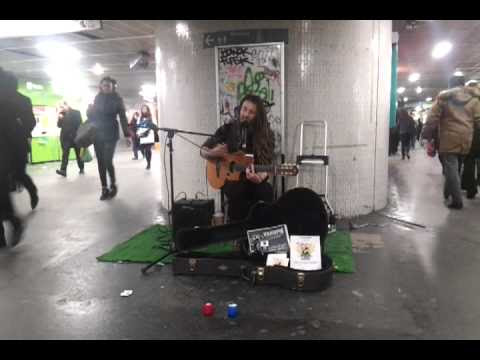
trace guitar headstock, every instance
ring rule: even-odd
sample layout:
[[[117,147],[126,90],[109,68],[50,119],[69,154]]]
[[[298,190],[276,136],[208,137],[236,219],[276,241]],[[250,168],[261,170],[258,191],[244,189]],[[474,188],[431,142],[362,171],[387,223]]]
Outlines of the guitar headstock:
[[[281,176],[296,176],[298,173],[299,172],[298,167],[296,164],[292,164],[284,163],[286,164],[281,164],[276,166],[276,174],[280,175]]]

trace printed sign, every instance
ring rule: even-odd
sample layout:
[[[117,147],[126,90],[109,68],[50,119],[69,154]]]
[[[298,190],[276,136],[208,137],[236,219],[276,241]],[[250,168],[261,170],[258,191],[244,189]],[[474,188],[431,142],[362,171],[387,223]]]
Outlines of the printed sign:
[[[205,33],[203,43],[204,48],[211,48],[217,46],[244,44],[260,43],[281,42],[288,43],[288,29],[244,29],[246,30],[225,31],[209,33]]]
[[[247,230],[247,236],[249,244],[249,254],[259,253],[261,254],[274,253],[286,253],[289,249],[289,238],[287,226],[285,224],[275,226],[251,230]]]

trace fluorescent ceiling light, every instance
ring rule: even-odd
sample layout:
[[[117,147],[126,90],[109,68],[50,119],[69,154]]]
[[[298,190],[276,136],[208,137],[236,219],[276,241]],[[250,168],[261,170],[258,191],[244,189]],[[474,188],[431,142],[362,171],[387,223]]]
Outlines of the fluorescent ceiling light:
[[[405,102],[409,101],[408,100],[408,97],[404,97],[403,100]]]
[[[22,37],[37,36],[41,36],[90,30],[99,29],[101,28],[101,20],[2,20],[0,23],[0,38]]]
[[[189,37],[189,29],[187,24],[182,23],[178,23],[176,26],[176,33],[178,37],[182,37],[187,38]]]
[[[432,101],[432,97],[428,97],[424,100],[428,102]]]
[[[422,93],[423,90],[422,89],[419,85],[416,89],[416,93],[418,94]]]
[[[435,46],[432,52],[432,56],[434,59],[438,59],[442,58],[448,54],[451,50],[453,46],[450,42],[446,41],[442,41],[435,45]]]
[[[80,59],[83,55],[79,51],[71,46],[57,42],[51,41],[37,43],[36,47],[42,55],[51,59],[54,61],[63,63],[66,61],[76,61]]]
[[[105,67],[104,69],[101,64],[97,63],[89,70],[93,73],[98,76],[102,75],[105,71]]]
[[[405,87],[400,87],[397,89],[397,93],[399,94],[403,94],[405,91],[406,90]]]
[[[465,74],[461,71],[455,71],[453,75],[456,76],[460,77],[464,75]]]
[[[143,98],[153,100],[156,95],[156,89],[155,85],[151,84],[144,84],[141,86],[141,90],[139,93]]]
[[[418,73],[414,73],[410,74],[410,75],[408,79],[411,82],[415,82],[419,80],[420,76],[420,74]]]

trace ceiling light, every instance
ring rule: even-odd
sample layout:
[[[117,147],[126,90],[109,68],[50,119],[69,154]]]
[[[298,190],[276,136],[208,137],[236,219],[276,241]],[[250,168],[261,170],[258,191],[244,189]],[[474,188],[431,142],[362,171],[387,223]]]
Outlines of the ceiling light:
[[[189,36],[189,29],[187,24],[182,23],[178,23],[176,26],[176,33],[178,37],[188,38]]]
[[[405,102],[409,101],[408,100],[408,97],[404,97],[403,100]]]
[[[102,75],[105,71],[105,68],[102,67],[101,64],[97,63],[89,70],[92,72],[96,75],[98,76]]]
[[[424,100],[428,102],[432,101],[432,97],[428,97]]]
[[[419,85],[416,89],[416,93],[418,94],[422,93],[423,90],[422,89]]]
[[[156,95],[156,86],[152,84],[143,84],[141,87],[141,91],[139,92],[139,96],[140,95],[147,100],[149,100],[153,101]]]
[[[37,43],[36,47],[42,55],[51,59],[51,60],[64,63],[66,61],[76,61],[80,59],[83,55],[78,50],[68,45],[56,42],[50,41]]]
[[[405,91],[406,90],[405,87],[400,87],[397,89],[397,93],[399,94],[403,94]]]
[[[100,29],[102,25],[100,20],[2,20],[0,23],[0,38],[20,37],[41,36],[90,30]]]
[[[442,58],[450,52],[453,46],[450,42],[446,41],[442,41],[435,45],[432,52],[432,56],[434,59],[438,59]]]
[[[410,75],[408,79],[411,82],[415,82],[419,80],[420,78],[420,74],[418,73],[414,73],[410,74]]]
[[[465,75],[464,74],[462,71],[456,70],[458,71],[455,71],[453,75],[456,76],[460,77]]]

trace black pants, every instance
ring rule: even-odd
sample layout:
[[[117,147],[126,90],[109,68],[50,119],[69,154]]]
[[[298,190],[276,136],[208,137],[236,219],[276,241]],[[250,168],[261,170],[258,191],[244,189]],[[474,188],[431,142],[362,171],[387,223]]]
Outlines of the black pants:
[[[98,168],[101,184],[104,188],[108,187],[107,182],[107,171],[110,177],[110,182],[112,186],[116,184],[115,172],[113,164],[113,158],[117,142],[117,140],[111,140],[107,141],[103,140],[99,140],[94,143],[95,154],[97,158]]]
[[[390,128],[389,133],[389,155],[394,155],[397,153],[398,149],[399,136],[398,132],[396,128]]]
[[[5,237],[3,223],[6,220],[12,222],[12,224],[18,224],[20,221],[15,214],[13,206],[10,195],[9,184],[9,177],[7,172],[0,170],[0,246],[5,246]]]
[[[69,139],[63,139],[61,140],[62,150],[62,158],[61,169],[62,171],[66,171],[69,159],[70,149],[73,148],[75,152],[76,156],[76,158],[79,169],[83,170],[84,166],[84,164],[81,158],[80,149],[81,148],[77,146],[73,140]]]
[[[141,144],[140,147],[141,150],[143,155],[146,159],[148,167],[149,166],[150,166],[152,154],[152,148],[153,144]]]
[[[240,181],[231,182],[227,181],[224,186],[223,190],[227,198],[228,204],[228,217],[230,221],[238,221],[246,218],[251,207],[254,204],[258,201],[273,202],[273,190],[271,185],[266,181],[259,184],[256,184],[247,180],[242,180]]]
[[[477,163],[478,157],[471,155],[465,157],[463,169],[462,178],[461,185],[462,183],[462,189],[467,190],[467,195],[473,196],[477,194],[477,188],[478,184],[477,182],[477,178],[480,174],[479,175],[479,170],[477,167]]]
[[[140,149],[143,156],[143,150],[141,150],[140,145],[138,138],[136,138],[136,137],[132,139],[132,148],[135,160],[136,159],[138,158],[138,152]]]
[[[411,135],[407,133],[404,133],[400,135],[401,141],[401,146],[402,158],[405,158],[405,156],[409,156],[410,145]]]
[[[14,179],[19,183],[25,187],[29,193],[31,197],[37,194],[37,188],[34,183],[31,177],[26,173],[26,169],[27,165],[25,162],[17,167],[17,169],[14,174]]]

